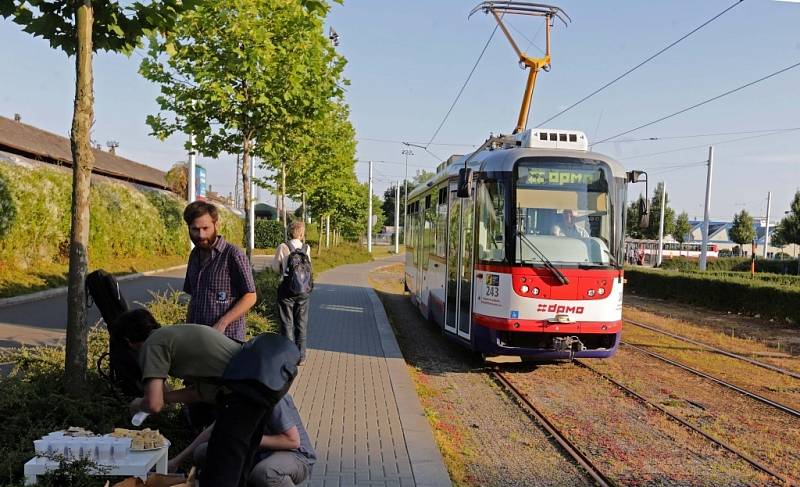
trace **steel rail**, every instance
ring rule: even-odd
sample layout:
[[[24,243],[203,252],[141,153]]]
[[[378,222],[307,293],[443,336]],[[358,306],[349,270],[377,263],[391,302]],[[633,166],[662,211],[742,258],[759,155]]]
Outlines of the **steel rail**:
[[[684,370],[698,376],[709,380],[746,396],[780,410],[795,417],[800,418],[800,411],[784,405],[730,383],[694,368],[638,346],[623,342],[622,345]]]
[[[624,322],[658,333],[665,335],[678,340],[693,344],[708,350],[716,352],[725,356],[739,360],[779,373],[798,379],[800,379],[800,373],[795,372],[785,369],[763,362],[732,352],[680,335],[672,333],[644,323],[624,318]]]
[[[702,436],[721,448],[730,452],[739,457],[757,469],[789,485],[798,485],[792,481],[794,480],[773,470],[745,453],[717,438],[705,432],[700,429],[668,411],[660,405],[653,402],[623,384],[610,376],[580,361],[574,359],[573,363],[589,370],[613,384],[629,395],[642,403],[658,410],[684,427]]]
[[[535,419],[570,456],[575,461],[586,471],[599,486],[604,487],[608,487],[616,485],[610,480],[571,442],[539,411],[515,385],[496,368],[489,371],[490,375],[510,392],[517,401],[524,405],[527,412],[532,415]]]

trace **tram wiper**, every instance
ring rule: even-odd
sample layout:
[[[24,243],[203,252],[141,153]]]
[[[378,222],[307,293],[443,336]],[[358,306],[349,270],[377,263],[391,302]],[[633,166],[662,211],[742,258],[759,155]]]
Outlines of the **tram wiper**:
[[[520,241],[524,242],[528,247],[541,261],[547,269],[551,271],[562,285],[569,284],[569,281],[565,275],[557,268],[551,262],[533,243],[526,235],[517,230],[515,232]]]
[[[610,259],[611,262],[614,267],[618,270],[622,268],[615,256],[608,250],[604,248],[603,250]]]

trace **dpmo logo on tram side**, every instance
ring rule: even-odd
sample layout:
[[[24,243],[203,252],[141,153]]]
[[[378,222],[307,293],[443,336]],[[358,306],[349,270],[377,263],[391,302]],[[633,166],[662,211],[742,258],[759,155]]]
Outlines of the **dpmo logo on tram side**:
[[[562,314],[562,313],[583,314],[584,312],[584,306],[570,306],[555,304],[538,304],[537,308],[537,312],[550,312]]]

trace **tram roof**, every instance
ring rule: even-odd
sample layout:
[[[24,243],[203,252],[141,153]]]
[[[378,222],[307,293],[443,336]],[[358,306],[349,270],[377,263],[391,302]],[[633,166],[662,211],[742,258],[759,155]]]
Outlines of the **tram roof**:
[[[511,148],[486,149],[479,153],[467,165],[475,171],[486,172],[509,172],[513,170],[514,166],[519,159],[533,157],[549,157],[587,159],[602,161],[608,165],[614,178],[626,178],[625,168],[616,160],[602,154],[590,151],[537,148],[523,148],[515,147]],[[459,172],[464,166],[464,162],[468,155],[451,156],[446,167],[442,168],[433,178],[424,185],[420,185],[409,194],[409,198],[424,192],[429,188],[449,179],[458,177]]]

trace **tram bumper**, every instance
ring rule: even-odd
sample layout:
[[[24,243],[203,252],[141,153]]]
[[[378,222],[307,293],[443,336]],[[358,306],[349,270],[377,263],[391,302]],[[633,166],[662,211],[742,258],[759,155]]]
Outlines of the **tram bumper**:
[[[547,326],[511,328],[486,325],[482,323],[473,323],[473,348],[487,355],[513,355],[544,360],[568,360],[574,358],[604,358],[612,356],[617,350],[621,335],[621,321],[612,323],[580,323],[567,327],[561,326],[557,329]]]

